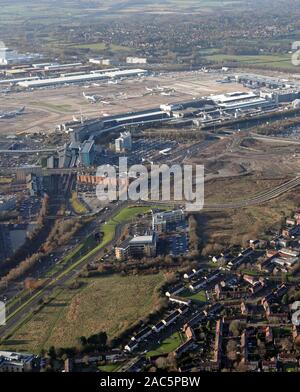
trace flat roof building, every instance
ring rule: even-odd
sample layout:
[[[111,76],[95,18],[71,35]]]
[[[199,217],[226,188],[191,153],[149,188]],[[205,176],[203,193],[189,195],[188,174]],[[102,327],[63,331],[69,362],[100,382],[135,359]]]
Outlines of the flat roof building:
[[[275,102],[266,99],[259,96],[253,92],[242,92],[238,91],[236,92],[232,92],[224,94],[216,95],[211,95],[210,97],[215,103],[219,107],[223,109],[231,110],[247,108],[256,108],[274,105]]]
[[[185,218],[184,210],[180,209],[176,210],[170,211],[165,211],[152,214],[152,229],[155,231],[160,232],[158,233],[166,232],[173,228],[173,224],[175,223],[182,222]]]
[[[150,235],[137,236],[130,239],[126,240],[123,244],[115,248],[115,255],[117,259],[121,261],[125,260],[129,257],[137,258],[148,257],[153,257],[156,255],[157,241],[157,237],[154,232]]]

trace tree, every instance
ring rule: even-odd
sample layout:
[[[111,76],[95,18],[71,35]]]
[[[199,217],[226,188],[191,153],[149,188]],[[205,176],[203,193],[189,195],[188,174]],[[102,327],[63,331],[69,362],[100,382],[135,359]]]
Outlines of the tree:
[[[282,304],[284,305],[288,305],[289,301],[289,297],[288,294],[285,294],[282,298]]]
[[[55,359],[56,359],[57,355],[56,356],[56,351],[54,346],[52,346],[49,348],[48,355],[52,360]]]
[[[292,350],[293,346],[293,344],[290,338],[286,338],[282,340],[282,345],[283,349],[289,352]]]
[[[247,365],[242,362],[240,362],[236,367],[236,371],[239,372],[247,372],[248,368]]]
[[[166,369],[167,367],[168,361],[167,363],[167,358],[165,357],[160,357],[156,359],[155,364],[158,369]]]
[[[82,346],[85,346],[87,343],[87,338],[84,336],[82,336],[78,338],[79,342]]]
[[[265,357],[266,353],[267,352],[265,343],[263,342],[259,339],[258,338],[257,345],[258,345],[257,350],[258,355],[262,358]]]
[[[237,357],[237,344],[235,340],[229,340],[226,347],[227,353],[227,357],[232,361],[236,361]]]
[[[232,336],[239,336],[242,328],[242,326],[239,320],[234,320],[230,323],[229,327],[229,331],[234,335]]]
[[[91,336],[87,339],[87,343],[91,345],[95,345],[99,347],[100,348],[105,348],[107,343],[107,336],[106,332],[101,332],[103,331],[99,332],[101,333],[95,334]]]

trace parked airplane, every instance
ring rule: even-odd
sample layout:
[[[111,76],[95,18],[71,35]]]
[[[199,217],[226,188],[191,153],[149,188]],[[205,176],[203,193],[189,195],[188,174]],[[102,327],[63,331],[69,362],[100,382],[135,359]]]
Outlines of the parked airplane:
[[[83,93],[83,97],[87,100],[92,103],[95,103],[101,100],[103,97],[99,95],[86,95],[84,91]]]
[[[25,106],[19,109],[19,110],[7,112],[0,112],[0,119],[3,119],[12,118],[23,113],[25,110]]]

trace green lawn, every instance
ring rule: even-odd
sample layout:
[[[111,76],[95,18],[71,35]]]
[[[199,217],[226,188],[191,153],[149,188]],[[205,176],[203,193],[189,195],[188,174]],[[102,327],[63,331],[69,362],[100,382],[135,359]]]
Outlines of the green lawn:
[[[213,54],[206,56],[207,59],[217,63],[228,63],[233,62],[237,63],[241,65],[258,65],[259,67],[274,68],[283,68],[296,69],[296,67],[292,65],[291,60],[291,54],[277,55],[239,55],[217,54]]]
[[[207,300],[206,295],[204,290],[200,291],[194,294],[190,294],[192,293],[188,290],[187,290],[182,294],[179,295],[189,299],[201,302],[207,302]]]
[[[196,300],[202,302],[207,302],[207,298],[205,292],[203,291],[201,291],[195,294],[192,294],[189,298],[193,300]]]
[[[158,346],[151,351],[147,352],[147,357],[157,356],[160,355],[167,354],[173,351],[177,348],[183,343],[185,342],[185,338],[183,334],[180,332],[175,332],[175,333],[166,339]]]
[[[32,101],[28,103],[30,104],[29,105],[39,108],[48,109],[51,111],[52,110],[58,111],[64,113],[73,113],[73,110],[71,105],[65,104],[61,104],[61,105],[48,102],[42,102]]]
[[[144,214],[148,213],[151,209],[153,207],[143,206],[138,206],[136,207],[128,207],[121,210],[113,219],[114,222],[123,223],[130,220],[140,214]]]
[[[71,197],[70,202],[72,206],[72,207],[76,214],[80,214],[81,215],[86,214],[88,213],[88,209],[86,207],[78,198],[78,196],[76,192],[73,192]]]
[[[137,207],[127,207],[123,209],[116,215],[111,219],[103,225],[102,229],[103,235],[102,246],[104,246],[113,240],[115,233],[116,227],[119,223],[120,224],[128,222],[139,215],[140,214],[144,214],[150,211],[152,207],[139,206]]]
[[[1,186],[3,184],[10,184],[12,182],[12,178],[6,177],[0,177],[0,182]]]

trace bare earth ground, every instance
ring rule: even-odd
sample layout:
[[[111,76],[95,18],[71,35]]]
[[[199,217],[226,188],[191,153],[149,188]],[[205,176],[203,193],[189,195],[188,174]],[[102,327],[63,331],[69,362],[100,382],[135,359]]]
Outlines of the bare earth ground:
[[[268,141],[249,142],[248,134],[236,135],[237,140],[229,140],[225,138],[214,144],[199,156],[193,158],[193,162],[204,163],[206,175],[205,190],[205,203],[214,203],[231,202],[235,200],[244,200],[274,188],[290,179],[300,175],[299,165],[300,161],[300,146],[292,143],[284,143]],[[300,204],[299,187],[276,199],[270,201],[262,205],[253,206],[248,208],[215,212],[203,212],[198,215],[200,231],[204,244],[205,254],[212,254],[225,248],[229,245],[240,244],[245,245],[248,238],[264,237],[267,230],[271,229],[275,230],[279,228],[285,217],[290,215]],[[244,145],[251,146],[245,149]]]

